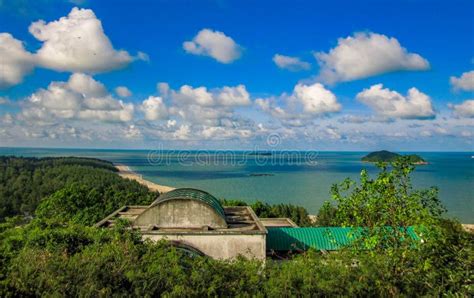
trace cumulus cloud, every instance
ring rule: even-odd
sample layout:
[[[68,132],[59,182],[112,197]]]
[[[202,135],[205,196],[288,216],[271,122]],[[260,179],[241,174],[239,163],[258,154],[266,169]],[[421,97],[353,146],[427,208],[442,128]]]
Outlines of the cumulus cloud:
[[[239,58],[240,58],[242,50],[241,46],[236,43],[232,38],[219,31],[215,31],[208,29],[202,29],[193,39],[192,41],[187,41],[183,43],[183,48],[186,52],[191,54],[209,56],[222,63],[230,63]]]
[[[426,70],[430,67],[429,62],[418,54],[414,53],[409,53],[405,48],[401,46],[398,40],[392,37],[390,38],[384,35],[375,33],[356,33],[352,36],[338,39],[338,45],[327,53],[319,52],[314,54],[321,68],[318,79],[326,83],[331,84],[339,82],[355,80],[394,71],[413,71]]]
[[[174,102],[180,105],[185,105],[214,106],[223,106],[232,107],[250,105],[250,96],[244,85],[240,85],[233,87],[226,86],[210,90],[205,87],[200,87],[194,88],[188,85],[182,85],[178,91],[172,90],[171,94]],[[165,85],[160,85],[164,92],[168,92],[168,89],[163,89]]]
[[[122,98],[130,97],[132,94],[132,93],[127,87],[123,86],[120,86],[115,88],[115,93]]]
[[[106,96],[107,92],[105,86],[101,83],[95,80],[91,76],[84,74],[80,73],[76,73],[71,75],[68,82],[68,86],[71,90],[83,95],[85,98],[89,98],[93,97],[98,98]]]
[[[448,105],[453,111],[456,116],[464,118],[474,118],[474,99],[468,99],[470,100],[466,100],[460,104],[456,105],[450,104]]]
[[[466,72],[462,74],[459,78],[454,76],[450,76],[450,82],[452,86],[455,90],[474,91],[474,70],[472,71]]]
[[[259,98],[255,100],[255,104],[263,111],[280,120],[286,126],[299,127],[304,126],[315,116],[319,116],[340,111],[342,106],[337,100],[336,96],[329,90],[319,83],[315,83],[310,85],[299,83],[294,87],[293,93],[289,95],[284,93],[278,97],[264,98]],[[284,104],[280,105],[276,102],[281,102]]]
[[[27,51],[25,49],[22,42],[16,39],[10,33],[0,33],[0,89],[7,88],[18,84],[22,82],[24,77],[32,71],[34,67],[34,61],[32,55]]]
[[[273,55],[273,61],[279,68],[286,69],[292,71],[296,71],[307,70],[311,68],[311,64],[307,62],[300,60],[300,58],[296,57],[287,56],[278,54]]]
[[[206,87],[200,87],[194,88],[188,85],[184,85],[180,87],[179,91],[173,91],[173,99],[176,103],[181,104],[194,104],[202,106],[211,106],[214,104],[215,100],[212,94],[208,91]]]
[[[72,74],[67,82],[51,82],[47,89],[40,89],[31,95],[23,104],[22,113],[22,117],[26,119],[35,119],[45,121],[54,121],[54,119],[78,119],[87,120],[118,121],[127,122],[133,120],[134,106],[130,103],[125,103],[112,97],[101,83],[96,81],[88,75],[76,73],[78,74]]]
[[[293,100],[297,101],[301,103],[303,107],[303,112],[311,114],[323,114],[337,112],[341,110],[341,105],[338,103],[335,95],[321,84],[320,83],[316,83],[311,85],[299,84],[295,85],[293,96]]]
[[[123,50],[115,50],[109,39],[105,34],[100,20],[96,16],[92,10],[88,9],[80,9],[76,7],[71,10],[68,16],[62,17],[58,20],[47,23],[43,20],[32,23],[29,28],[29,32],[37,39],[42,42],[42,45],[35,55],[38,63],[44,67],[60,71],[64,71],[94,73],[105,72],[125,67],[134,59],[129,53]]]
[[[235,87],[231,87],[225,86],[219,90],[217,92],[215,96],[217,101],[220,105],[227,106],[244,106],[250,104],[250,96],[246,89],[244,85],[239,85]]]
[[[236,108],[248,106],[251,104],[250,96],[244,85],[231,86],[225,86],[218,88],[209,89],[203,86],[199,87],[193,87],[185,84],[176,90],[171,89],[166,83],[160,83],[158,87],[161,96],[169,103],[168,110],[168,115],[170,119],[168,122],[175,130],[182,125],[188,125],[182,127],[182,132],[191,131],[189,138],[207,138],[222,130],[216,128],[225,128],[227,137],[241,135],[246,135],[243,132],[250,123],[245,117],[236,112]],[[185,134],[180,134],[180,138],[172,134],[173,138],[183,139]]]
[[[413,87],[408,90],[408,94],[404,96],[397,92],[384,88],[382,84],[377,84],[357,94],[356,98],[360,101],[374,110],[378,114],[384,116],[405,119],[432,119],[435,115],[430,98],[429,96],[421,92],[417,89]]]
[[[143,102],[141,106],[140,105],[140,109],[144,114],[144,119],[152,121],[166,119],[168,115],[168,111],[161,97],[157,97],[151,96],[144,100]]]

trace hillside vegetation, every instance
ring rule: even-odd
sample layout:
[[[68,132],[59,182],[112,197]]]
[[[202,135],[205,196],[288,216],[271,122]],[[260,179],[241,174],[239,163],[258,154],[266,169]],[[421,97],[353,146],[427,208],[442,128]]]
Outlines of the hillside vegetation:
[[[436,188],[417,190],[411,187],[409,175],[413,168],[407,160],[401,160],[388,168],[382,165],[378,176],[372,179],[364,170],[359,181],[346,180],[333,187],[331,199],[318,214],[331,225],[360,226],[367,227],[360,241],[337,253],[325,254],[315,251],[308,251],[283,262],[269,259],[265,262],[240,259],[230,262],[214,260],[204,257],[188,257],[164,242],[155,243],[142,240],[138,231],[130,230],[127,221],[119,221],[112,230],[93,227],[93,223],[121,205],[144,203],[154,198],[155,194],[135,182],[122,179],[110,169],[89,165],[67,164],[59,163],[53,166],[40,167],[41,160],[6,158],[3,171],[9,173],[14,169],[29,183],[35,183],[35,187],[27,187],[23,190],[8,181],[17,181],[8,174],[1,184],[3,194],[15,194],[19,200],[32,211],[33,218],[26,216],[21,208],[16,210],[17,216],[7,218],[0,225],[0,296],[104,297],[119,296],[149,297],[154,296],[178,297],[187,296],[256,296],[260,297],[321,296],[451,296],[468,297],[474,294],[473,280],[474,270],[473,235],[463,232],[459,224],[442,219],[443,208],[438,201]],[[415,226],[423,242],[407,237],[404,229],[409,226]],[[38,189],[44,191],[44,197],[31,194]],[[63,183],[53,174],[60,175],[69,182]],[[278,210],[268,206],[261,209],[267,212]]]
[[[0,223],[6,217],[18,215],[32,216],[41,200],[59,191],[65,191],[72,188],[81,191],[81,196],[76,200],[72,200],[70,207],[77,203],[77,208],[84,208],[86,203],[88,208],[96,208],[93,218],[99,220],[124,204],[148,204],[155,198],[157,194],[152,193],[145,187],[134,181],[122,179],[116,173],[116,169],[112,163],[96,159],[68,157],[62,158],[32,158],[0,157]],[[84,209],[84,213],[91,211]]]

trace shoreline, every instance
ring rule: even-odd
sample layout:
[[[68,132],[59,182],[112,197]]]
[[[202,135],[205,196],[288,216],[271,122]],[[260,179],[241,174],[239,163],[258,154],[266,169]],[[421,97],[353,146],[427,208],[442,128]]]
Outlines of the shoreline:
[[[139,174],[133,171],[129,166],[122,164],[114,164],[115,168],[117,168],[118,172],[118,175],[122,177],[127,179],[134,180],[143,185],[148,187],[149,189],[153,191],[158,191],[161,195],[161,193],[165,193],[175,189],[174,187],[163,185],[158,184],[145,179]]]

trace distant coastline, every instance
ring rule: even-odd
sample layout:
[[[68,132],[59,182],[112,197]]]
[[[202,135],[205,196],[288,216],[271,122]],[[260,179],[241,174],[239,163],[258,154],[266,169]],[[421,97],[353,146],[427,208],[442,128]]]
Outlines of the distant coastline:
[[[157,184],[148,180],[144,179],[143,179],[142,175],[138,174],[132,170],[129,166],[122,164],[114,164],[114,166],[119,170],[118,174],[122,177],[127,179],[134,180],[143,185],[147,186],[150,190],[154,191],[158,191],[160,193],[165,193],[175,189],[174,187],[173,187]]]

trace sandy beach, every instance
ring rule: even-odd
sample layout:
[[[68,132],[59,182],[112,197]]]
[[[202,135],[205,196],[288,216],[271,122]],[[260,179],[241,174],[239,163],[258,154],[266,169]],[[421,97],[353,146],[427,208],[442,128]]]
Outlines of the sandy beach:
[[[121,177],[129,179],[134,180],[154,191],[158,191],[160,193],[164,193],[176,189],[173,187],[162,185],[157,184],[147,180],[143,179],[142,175],[138,174],[125,165],[118,164],[114,166],[119,170],[119,173],[118,173]]]

